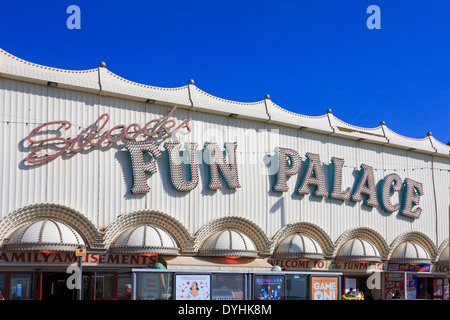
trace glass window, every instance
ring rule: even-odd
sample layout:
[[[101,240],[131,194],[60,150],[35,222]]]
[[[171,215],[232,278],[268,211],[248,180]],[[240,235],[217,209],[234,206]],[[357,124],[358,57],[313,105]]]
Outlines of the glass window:
[[[113,274],[97,274],[96,281],[96,299],[112,299],[114,296],[114,288],[115,278]]]
[[[132,288],[132,279],[130,274],[119,274],[118,277],[118,287],[117,298],[120,300],[131,300]]]
[[[88,273],[83,273],[83,288],[82,286],[83,292],[83,300],[93,300],[94,298],[94,274]]]
[[[212,297],[212,300],[244,300],[244,274],[223,274],[219,273],[217,274],[213,274]]]
[[[165,272],[150,272],[148,273],[138,273],[136,279],[136,300],[167,300],[172,299],[172,274]]]
[[[10,279],[10,299],[33,299],[33,291],[34,279],[33,274],[28,274],[24,273],[22,274],[11,274]]]
[[[291,274],[287,274],[286,277],[286,299],[291,300],[306,300],[307,298],[307,276],[305,275]]]
[[[88,273],[83,274],[83,300],[106,299],[114,299],[114,292],[115,276],[114,274]]]
[[[280,300],[284,299],[285,279],[283,275],[257,275],[254,279],[254,300]]]

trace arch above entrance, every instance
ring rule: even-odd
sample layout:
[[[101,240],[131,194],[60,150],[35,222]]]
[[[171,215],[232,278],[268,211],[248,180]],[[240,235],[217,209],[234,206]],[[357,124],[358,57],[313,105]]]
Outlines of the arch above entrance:
[[[38,220],[53,219],[62,222],[75,230],[83,238],[86,246],[92,249],[103,249],[103,239],[102,235],[88,219],[80,213],[73,209],[59,204],[48,203],[46,204],[38,204],[32,205],[16,210],[10,214],[0,222],[0,245],[4,244],[3,241],[8,240],[11,235],[20,227],[26,223]]]

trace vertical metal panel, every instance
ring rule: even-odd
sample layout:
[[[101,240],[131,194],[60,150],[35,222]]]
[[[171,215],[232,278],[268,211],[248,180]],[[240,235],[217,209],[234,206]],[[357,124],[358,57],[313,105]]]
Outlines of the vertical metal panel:
[[[98,228],[106,228],[120,216],[140,210],[160,211],[176,219],[194,235],[202,226],[215,219],[228,216],[237,216],[247,219],[261,228],[270,238],[285,225],[300,222],[311,222],[323,229],[334,241],[352,227],[367,227],[381,234],[389,245],[401,233],[413,231],[422,232],[438,246],[448,237],[448,211],[450,179],[449,159],[353,140],[242,119],[178,109],[172,116],[180,122],[190,117],[191,134],[169,138],[183,143],[187,141],[197,142],[200,177],[200,184],[190,192],[176,191],[171,184],[167,154],[163,146],[164,140],[157,140],[163,155],[158,161],[158,172],[147,179],[151,189],[150,193],[135,195],[131,193],[132,176],[131,161],[123,143],[93,149],[88,148],[76,154],[67,154],[42,165],[27,166],[24,159],[35,147],[30,147],[26,139],[31,130],[48,121],[69,120],[72,124],[71,130],[50,132],[46,137],[60,133],[67,137],[74,137],[94,123],[101,114],[107,113],[111,116],[106,128],[111,129],[114,125],[136,123],[143,125],[152,119],[165,117],[171,108],[57,88],[52,88],[10,80],[0,79],[0,103],[3,111],[0,115],[0,145],[3,155],[0,159],[1,218],[27,205],[51,202],[70,207],[85,216]],[[363,163],[374,167],[374,177],[378,187],[381,180],[389,173],[398,173],[403,180],[407,177],[423,183],[425,195],[421,197],[422,217],[417,220],[384,211],[381,206],[374,208],[349,200],[338,200],[312,195],[299,195],[297,191],[305,172],[307,152],[319,154],[328,189],[332,180],[331,160],[332,156],[344,159],[343,188],[354,188],[361,171],[359,166]],[[237,156],[241,188],[233,190],[225,186],[219,190],[209,190],[209,169],[204,157],[204,142],[216,142],[222,149],[225,142],[238,142]],[[274,152],[275,146],[295,149],[303,159],[300,173],[288,179],[289,192],[277,192],[272,189],[276,182]],[[393,202],[402,202],[402,191],[391,196]]]
[[[326,173],[330,159],[328,148],[328,137],[324,135],[320,135],[316,133],[307,132],[299,130],[299,152],[302,158],[302,167],[299,173],[299,182],[296,189],[300,188],[302,179],[305,175],[307,168],[307,159],[306,154],[308,153],[318,154],[320,157],[322,170],[324,171],[326,185],[328,190],[329,186],[329,174]],[[302,209],[301,217],[303,222],[307,222],[315,224],[324,230],[328,228],[330,221],[330,207],[328,198],[314,195],[316,188],[314,185],[309,187],[310,194],[303,195],[297,194],[297,196],[300,200]]]
[[[383,146],[370,144],[363,142],[358,142],[357,145],[359,163],[368,165],[372,167],[375,183],[378,192],[380,181],[384,178],[383,161]],[[360,202],[358,204],[360,211],[359,227],[367,227],[381,234],[385,234],[384,223],[383,224],[384,219],[382,206],[379,202],[379,197],[377,197],[379,206],[373,207],[366,205],[364,200]],[[359,179],[362,172],[360,165],[356,173],[357,176],[355,180]],[[363,200],[368,196],[363,195]]]
[[[40,86],[36,86],[16,81],[0,79],[0,100],[2,112],[0,114],[0,130],[2,137],[0,140],[0,147],[3,154],[0,160],[1,202],[1,217],[4,217],[13,211],[26,205],[30,202],[38,202],[45,198],[46,194],[46,190],[44,186],[46,175],[46,168],[42,168],[36,172],[31,171],[24,161],[25,157],[30,150],[26,139],[29,133],[35,126],[46,118],[47,112],[46,99],[44,98],[46,94],[47,88]]]
[[[106,227],[114,221],[119,215],[126,214],[146,209],[159,211],[161,208],[155,203],[151,201],[151,206],[146,205],[150,194],[142,194],[133,195],[131,191],[133,180],[133,176],[130,157],[127,150],[125,149],[126,141],[122,141],[100,149],[100,157],[99,180],[100,204],[99,215],[102,219],[103,226]],[[107,113],[110,117],[107,128],[110,129],[117,125],[121,124],[126,126],[136,123],[143,127],[147,121],[165,115],[159,107],[150,107],[143,103],[128,101],[111,97],[100,97],[100,105],[101,113]],[[158,192],[157,182],[158,176],[163,174],[158,168],[158,173],[149,177],[147,182],[151,188],[151,193]],[[159,114],[155,116],[155,108]],[[120,134],[120,129],[115,132]]]
[[[434,156],[433,159],[434,163],[434,167],[433,171],[434,175],[434,180],[435,192],[437,207],[436,209],[438,214],[437,226],[437,239],[436,243],[438,247],[447,239],[449,238],[450,199],[450,160]]]
[[[189,226],[194,234],[202,226],[216,218],[232,215],[230,208],[230,193],[239,191],[231,191],[222,180],[223,188],[219,190],[210,190],[208,187],[210,180],[209,167],[207,162],[205,162],[205,152],[203,147],[206,142],[216,142],[221,149],[224,149],[224,144],[228,139],[228,118],[222,117],[216,117],[210,114],[195,113],[191,113],[192,123],[192,141],[197,141],[199,145],[199,149],[202,150],[201,165],[199,166],[200,180],[200,184],[197,188],[193,190],[191,197],[194,202],[194,210],[189,216]]]
[[[98,212],[98,183],[95,182],[98,175],[98,151],[88,147],[77,153],[65,154],[46,164],[47,168],[47,202],[60,204],[76,210],[84,215],[95,224],[97,224]],[[94,123],[98,116],[97,98],[95,95],[82,93],[56,88],[49,88],[48,95],[48,105],[49,121],[62,120],[69,120],[72,124],[71,128],[66,132],[62,129],[64,135],[67,133],[66,137],[75,137],[85,128],[87,132],[89,126]],[[77,146],[81,145],[85,141],[81,141]]]
[[[264,124],[252,123],[246,120],[233,119],[229,118],[229,132],[227,140],[231,142],[236,141],[238,145],[238,149],[237,159],[239,166],[239,176],[241,188],[231,192],[230,201],[230,214],[233,215],[243,217],[258,225],[261,229],[266,230],[267,223],[265,218],[267,210],[266,196],[269,189],[268,168],[265,164],[267,154],[272,154],[273,152],[268,144],[267,137],[267,130]]]
[[[407,177],[415,181],[421,182],[423,184],[424,196],[420,197],[420,203],[419,205],[423,210],[420,218],[415,221],[411,224],[410,229],[412,231],[420,231],[426,234],[430,238],[432,242],[436,244],[437,238],[436,229],[437,225],[436,214],[436,208],[434,198],[434,189],[432,175],[432,156],[410,152],[408,153],[408,169],[406,173]]]
[[[360,160],[358,154],[357,145],[357,141],[348,140],[337,137],[329,137],[328,147],[329,151],[328,155],[325,159],[329,165],[328,181],[331,181],[332,169],[331,158],[334,157],[344,159],[344,165],[342,171],[342,191],[345,191],[348,187],[354,189],[356,180],[358,177],[358,171],[360,168]],[[333,199],[329,199],[329,205],[330,215],[325,230],[327,230],[333,242],[348,229],[359,226],[360,212],[360,207],[356,202],[349,200]]]
[[[403,182],[406,177],[406,171],[408,168],[408,162],[407,160],[408,152],[404,150],[401,150],[388,147],[384,147],[383,160],[384,164],[383,171],[383,178],[387,175],[393,173],[398,174]],[[381,214],[385,217],[385,231],[382,235],[384,236],[387,243],[389,245],[394,241],[397,236],[407,231],[408,233],[412,219],[403,217],[399,211],[391,213],[384,211]],[[403,189],[391,195],[391,202],[394,204],[398,204],[402,205],[404,191]]]
[[[267,192],[268,196],[267,219],[267,232],[269,235],[273,235],[284,225],[301,221],[302,205],[299,200],[297,192],[299,175],[297,175],[288,177],[287,183],[289,190],[284,192],[275,191],[273,188],[276,183],[276,175],[270,176],[271,184]],[[300,154],[299,149],[299,145],[297,137],[297,133],[295,129],[282,128],[275,126],[269,126],[270,134],[275,136],[271,137],[272,143],[274,143],[276,147],[280,147],[292,149],[296,151]],[[270,153],[274,156],[274,150]]]

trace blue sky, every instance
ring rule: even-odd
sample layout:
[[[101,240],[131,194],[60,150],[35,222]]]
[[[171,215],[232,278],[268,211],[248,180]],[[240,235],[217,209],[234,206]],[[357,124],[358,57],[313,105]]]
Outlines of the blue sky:
[[[178,87],[186,85],[193,78],[197,87],[213,95],[234,101],[251,102],[263,100],[265,94],[270,94],[273,102],[284,108],[301,114],[314,116],[324,114],[329,107],[335,116],[353,125],[370,128],[378,127],[381,120],[392,130],[407,137],[422,138],[429,132],[444,144],[450,141],[450,4],[449,0],[417,1],[352,0],[332,1],[292,1],[234,1],[135,1],[10,1],[3,3],[0,12],[0,48],[28,61],[58,68],[79,70],[97,68],[100,61],[105,61],[108,69],[129,80],[160,87]],[[68,5],[78,5],[81,11],[81,29],[67,29],[66,22],[70,15],[66,12]],[[367,29],[366,20],[371,16],[366,11],[370,5],[377,5],[381,11],[381,29]]]

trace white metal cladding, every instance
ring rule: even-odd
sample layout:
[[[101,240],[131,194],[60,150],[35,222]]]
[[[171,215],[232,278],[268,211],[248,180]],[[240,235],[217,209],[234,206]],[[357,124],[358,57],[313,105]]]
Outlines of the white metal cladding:
[[[24,67],[16,60],[6,69],[7,55],[2,51],[2,67],[0,76],[0,127],[2,156],[0,160],[1,219],[30,204],[53,203],[68,207],[82,214],[100,230],[107,229],[119,216],[142,210],[162,212],[177,220],[194,236],[200,228],[213,220],[228,216],[244,218],[261,228],[269,240],[286,225],[301,222],[312,223],[325,231],[333,242],[349,229],[365,226],[380,234],[389,246],[400,234],[415,231],[421,232],[438,247],[448,238],[448,219],[450,176],[449,148],[430,136],[423,139],[411,139],[395,134],[384,125],[374,129],[365,129],[345,124],[330,113],[320,117],[309,117],[293,114],[277,106],[269,99],[253,104],[243,104],[213,97],[196,88],[193,84],[177,89],[163,89],[136,84],[116,76],[101,67],[98,71],[102,81],[98,91],[89,80],[85,87],[83,76],[91,78],[92,73],[64,73],[64,78],[58,78],[58,70],[49,69],[41,75],[34,65]],[[27,141],[28,134],[40,124],[57,120],[69,120],[73,126],[63,134],[73,137],[92,124],[103,113],[109,113],[108,130],[116,125],[137,123],[143,125],[150,120],[165,117],[174,104],[179,106],[171,117],[180,121],[190,118],[192,131],[189,135],[176,135],[169,139],[173,141],[198,143],[200,184],[190,192],[178,191],[171,185],[167,155],[163,147],[163,140],[159,141],[162,155],[157,162],[158,173],[148,176],[149,194],[131,194],[132,174],[130,157],[123,142],[93,149],[88,148],[76,154],[67,154],[45,164],[29,166],[24,159],[34,148]],[[421,218],[416,220],[357,202],[318,197],[312,193],[300,196],[297,192],[306,168],[306,152],[319,154],[328,189],[331,181],[331,157],[344,158],[343,187],[354,187],[363,163],[373,167],[376,185],[389,173],[397,173],[402,179],[409,178],[423,183],[424,194],[420,199],[420,206],[423,210]],[[226,186],[216,191],[208,190],[209,168],[203,161],[203,145],[207,142],[216,142],[222,149],[225,142],[238,142],[237,158],[241,188],[231,189]],[[289,192],[278,192],[273,189],[276,179],[275,147],[290,148],[297,151],[303,160],[299,174],[288,178]],[[58,82],[58,88],[46,86],[45,79]],[[392,196],[393,202],[402,201],[400,192]],[[145,103],[147,99],[157,100],[155,104]],[[211,105],[218,109],[215,115]],[[27,69],[13,74],[21,68]]]
[[[450,206],[450,175],[449,164],[447,159],[442,159],[439,157],[433,157],[432,160],[432,176],[433,184],[435,187],[436,192],[435,193],[436,211],[438,212],[436,220],[437,228],[436,227],[437,236],[440,241],[447,238],[450,242],[449,230]],[[447,210],[448,214],[444,215]]]

